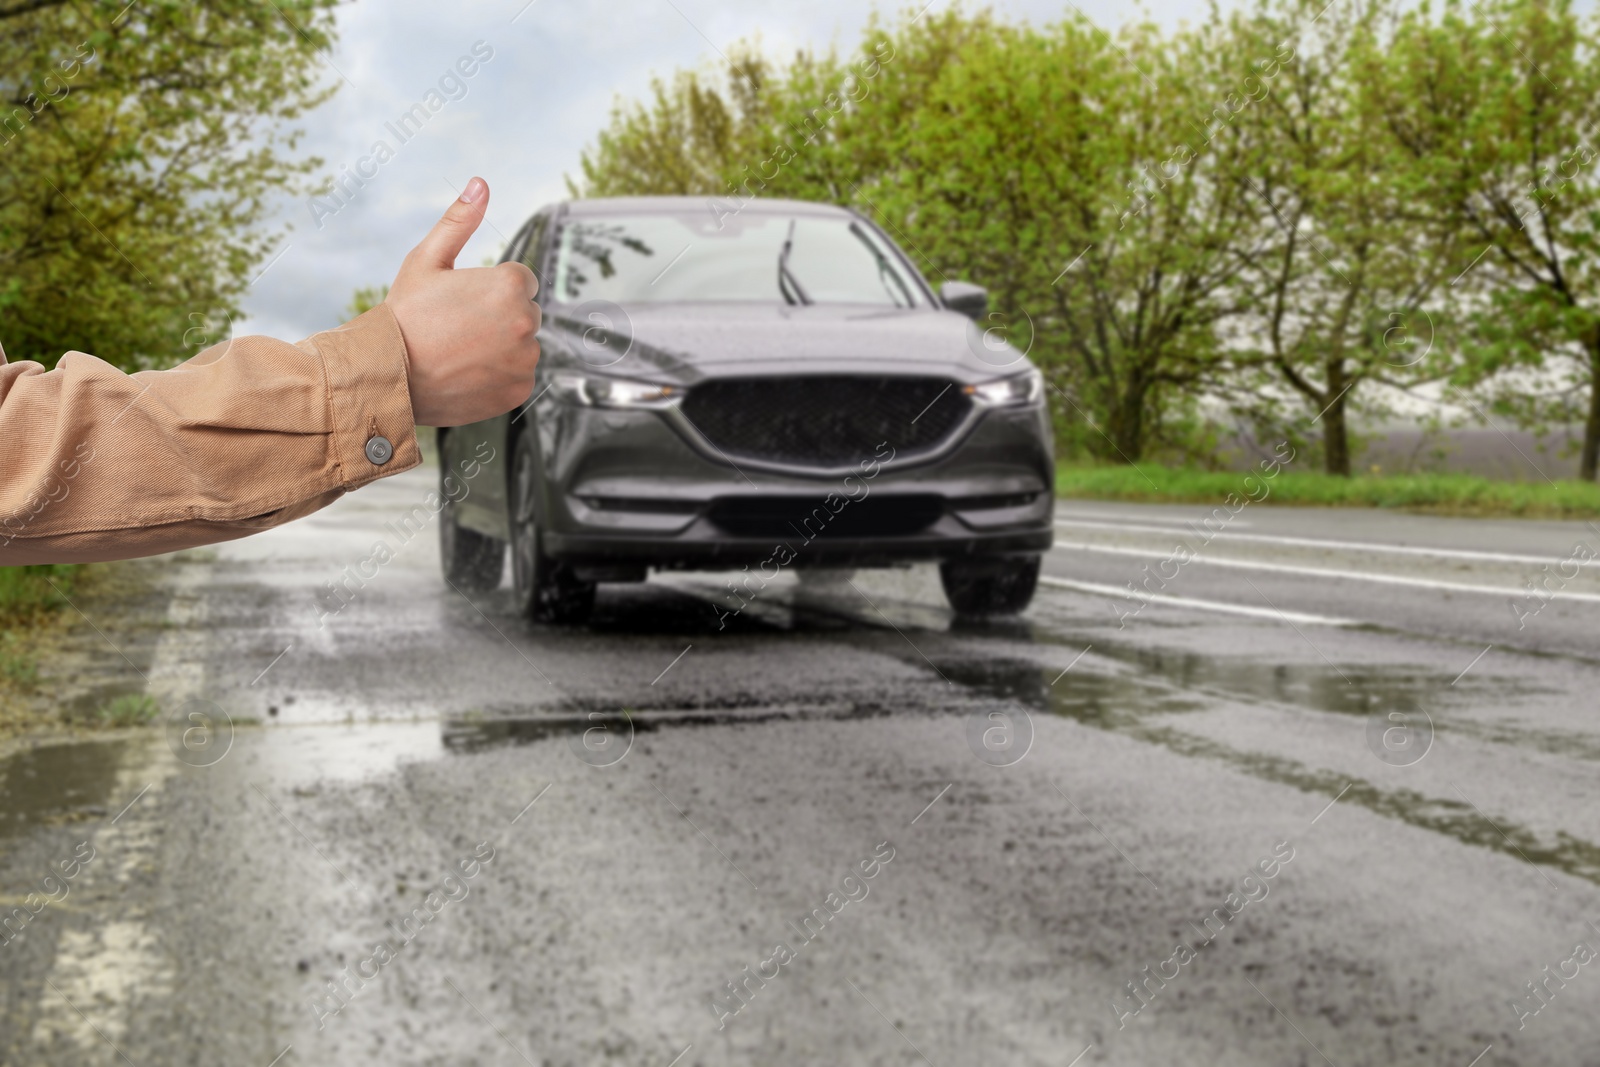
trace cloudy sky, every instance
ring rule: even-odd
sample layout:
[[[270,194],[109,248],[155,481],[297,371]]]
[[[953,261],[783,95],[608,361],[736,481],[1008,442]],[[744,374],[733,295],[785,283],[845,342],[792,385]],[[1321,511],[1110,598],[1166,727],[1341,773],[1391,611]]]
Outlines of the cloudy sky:
[[[381,138],[397,151],[336,214],[303,200],[282,202],[275,225],[285,230],[280,257],[269,264],[244,299],[248,332],[295,339],[336,324],[355,289],[388,282],[401,260],[474,173],[486,177],[493,191],[487,220],[458,262],[469,267],[497,254],[526,217],[540,206],[565,196],[564,175],[577,173],[580,153],[604,126],[616,98],[639,99],[653,76],[711,61],[733,41],[758,35],[769,55],[784,56],[799,47],[852,49],[873,8],[858,0],[458,0],[360,0],[340,7],[340,41],[327,76],[343,82],[336,97],[305,119],[308,152],[321,157],[330,176],[357,165]],[[1102,26],[1114,27],[1141,10],[1166,25],[1201,17],[1205,0],[1151,0],[1138,10],[1125,0],[1076,0],[1081,9]],[[387,126],[423,99],[476,44],[479,56],[493,51],[471,77],[444,85],[451,99],[403,144]],[[1068,0],[993,0],[992,6],[1005,17],[1037,23],[1055,22],[1073,9]],[[892,2],[879,7],[888,15],[901,9]],[[934,11],[959,0],[933,0]]]

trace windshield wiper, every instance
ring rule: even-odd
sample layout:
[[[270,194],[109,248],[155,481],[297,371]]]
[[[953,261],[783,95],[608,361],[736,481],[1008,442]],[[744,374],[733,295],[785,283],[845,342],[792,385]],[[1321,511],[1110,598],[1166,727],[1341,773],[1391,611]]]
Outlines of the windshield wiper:
[[[915,305],[910,293],[890,262],[857,221],[851,221],[848,228],[851,233],[865,245],[876,261],[880,282],[896,307],[910,307]],[[900,290],[898,296],[885,280],[893,281]],[[902,296],[905,302],[901,303]]]
[[[791,219],[789,230],[778,259],[778,281],[780,292],[789,305],[808,305],[812,303],[788,265],[788,260],[792,250],[793,240],[797,220]]]

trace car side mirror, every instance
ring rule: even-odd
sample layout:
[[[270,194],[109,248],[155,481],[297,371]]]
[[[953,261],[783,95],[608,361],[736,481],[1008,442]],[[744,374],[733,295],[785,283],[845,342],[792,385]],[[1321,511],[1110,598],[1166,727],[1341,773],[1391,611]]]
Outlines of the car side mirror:
[[[942,302],[946,308],[962,314],[976,321],[981,320],[987,312],[989,300],[988,293],[984,287],[960,281],[948,281],[942,285],[939,294]]]

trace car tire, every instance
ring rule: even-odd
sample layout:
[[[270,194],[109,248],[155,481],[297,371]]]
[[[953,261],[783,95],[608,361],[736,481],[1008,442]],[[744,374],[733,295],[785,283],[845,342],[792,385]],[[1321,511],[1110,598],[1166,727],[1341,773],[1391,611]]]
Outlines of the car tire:
[[[513,454],[510,512],[512,574],[516,608],[519,614],[535,621],[563,624],[581,623],[589,616],[595,600],[595,583],[579,581],[566,564],[549,559],[543,552],[537,519],[536,492],[538,476],[538,460],[531,435],[525,434],[518,439]]]
[[[439,540],[443,573],[447,581],[464,592],[491,592],[499,587],[503,574],[506,545],[503,541],[460,526],[455,519],[455,503],[451,502],[443,484],[441,474],[441,496],[446,502],[440,514]]]
[[[948,600],[958,615],[972,616],[1013,615],[1025,610],[1035,593],[1041,562],[1040,555],[1010,557],[984,557],[946,561],[940,565],[941,582]]]

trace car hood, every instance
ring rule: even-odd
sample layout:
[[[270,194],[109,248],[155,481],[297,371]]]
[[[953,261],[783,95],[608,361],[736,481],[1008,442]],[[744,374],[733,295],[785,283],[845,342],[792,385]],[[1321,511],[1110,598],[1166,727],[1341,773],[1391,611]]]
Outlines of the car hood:
[[[595,301],[577,305],[553,305],[546,309],[541,341],[553,369],[586,369],[603,374],[690,383],[709,377],[806,373],[937,373],[965,381],[981,381],[1026,369],[1025,352],[1007,343],[998,330],[983,331],[964,315],[944,310],[916,310],[817,305],[802,307],[763,304],[621,305]]]

